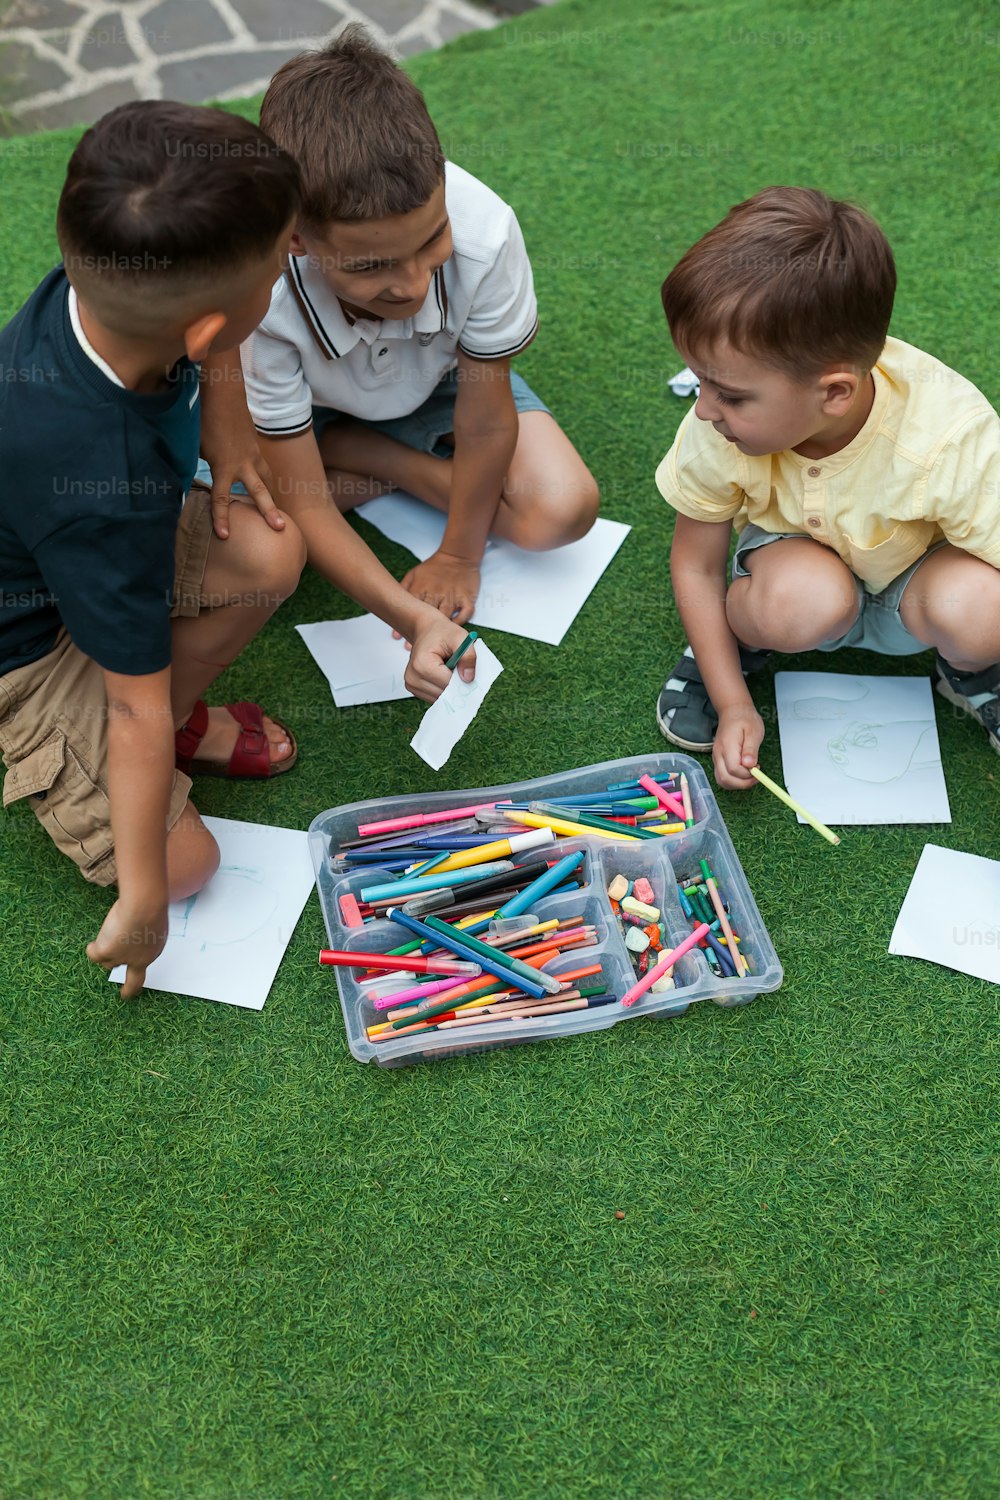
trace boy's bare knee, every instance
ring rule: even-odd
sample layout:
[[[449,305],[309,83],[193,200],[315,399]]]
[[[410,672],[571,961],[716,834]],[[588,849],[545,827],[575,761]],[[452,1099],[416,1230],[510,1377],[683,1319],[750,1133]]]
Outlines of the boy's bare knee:
[[[788,652],[808,650],[846,634],[857,617],[858,605],[856,587],[848,570],[828,567],[826,558],[818,568],[803,558],[804,565],[760,568],[758,575],[736,581],[743,585],[737,592],[735,583],[727,598],[727,616],[734,631],[744,643],[756,649],[768,648]]]
[[[218,844],[189,801],[167,837],[167,865],[169,897],[171,901],[182,900],[200,891],[216,873],[222,860]]]
[[[574,477],[562,484],[540,482],[529,487],[521,485],[518,508],[511,512],[505,534],[511,540],[527,550],[546,551],[577,541],[589,533],[599,513],[600,495],[596,482],[587,471],[582,478]]]
[[[255,591],[260,597],[260,602],[277,606],[296,590],[306,559],[306,546],[301,531],[292,519],[286,515],[283,530],[275,531],[254,508],[234,505],[231,509],[229,538],[221,544],[220,557],[234,588],[245,597]]]

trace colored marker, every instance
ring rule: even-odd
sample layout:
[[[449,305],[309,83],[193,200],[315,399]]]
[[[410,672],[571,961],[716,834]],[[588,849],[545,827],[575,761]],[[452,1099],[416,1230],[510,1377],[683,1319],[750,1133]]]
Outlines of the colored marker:
[[[484,944],[486,955],[478,954],[477,950],[466,945],[464,935],[460,936],[444,922],[438,925],[446,930],[442,933],[426,923],[407,915],[397,908],[391,908],[387,914],[390,920],[408,929],[423,940],[445,948],[462,958],[480,963],[481,969],[540,999],[550,992],[547,984],[542,983],[536,971],[530,980],[526,975],[514,973],[508,964],[500,962],[499,956]]]
[[[390,993],[371,994],[370,998],[376,1011],[387,1011],[414,1001],[422,1002],[428,998],[455,988],[453,978],[445,978],[429,983],[416,984]]]
[[[504,803],[486,802],[480,804],[434,812],[410,814],[358,826],[358,836],[374,836],[475,816],[479,812],[501,807]]]
[[[767,776],[757,765],[748,769],[751,775],[801,817],[830,843],[837,846],[841,841],[840,837],[789,795],[786,791]]]
[[[677,818],[684,819],[685,815],[684,803],[680,799],[668,792],[647,774],[645,772],[639,779],[639,783],[650,793],[656,797],[662,805],[668,808]]]
[[[580,825],[565,818],[520,811],[511,810],[507,815],[512,821],[536,828],[547,827],[564,836],[575,837],[581,836]],[[622,831],[617,827],[613,833],[597,829],[591,830],[594,836],[608,839],[613,838],[617,839],[623,836]]]
[[[474,643],[478,638],[478,632],[475,630],[470,630],[461,644],[449,657],[445,662],[445,666],[450,669],[454,669],[464,654]]]
[[[649,839],[659,837],[648,830],[632,825],[621,824],[571,807],[562,807],[542,802],[532,802],[528,810],[541,816],[558,819],[562,818],[581,825],[579,832],[585,829],[604,831],[610,836],[636,840]]]
[[[324,966],[345,967],[393,971],[402,970],[406,972],[471,977],[481,972],[480,966],[474,963],[455,960],[411,957],[401,958],[379,953],[372,953],[322,949],[319,955],[319,963]]]
[[[494,948],[464,931],[461,941],[470,950],[472,955],[480,959],[488,958],[500,964],[514,975],[540,983],[549,994],[559,993],[559,982],[547,975],[534,972],[520,959],[500,949]],[[425,925],[442,938],[453,936],[453,930],[447,923],[434,916],[427,916]],[[549,945],[546,939],[541,939],[539,950],[546,949]]]
[[[362,901],[375,902],[414,895],[420,892],[458,885],[489,876],[510,872],[513,868],[511,861],[499,861],[470,870],[456,870],[446,874],[432,874],[414,879],[405,878],[364,888],[359,892]]]
[[[578,869],[584,860],[584,850],[564,857],[499,908],[496,915],[502,918],[518,915],[530,910],[534,901],[562,883],[567,877]]]
[[[484,864],[492,860],[506,860],[515,854],[554,842],[555,835],[551,829],[536,829],[456,852],[445,858],[441,856],[443,861],[438,867],[438,872],[447,872]]]

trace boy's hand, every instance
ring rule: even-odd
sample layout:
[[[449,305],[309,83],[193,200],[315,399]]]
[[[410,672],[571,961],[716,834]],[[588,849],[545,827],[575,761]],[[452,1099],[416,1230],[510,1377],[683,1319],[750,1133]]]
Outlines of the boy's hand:
[[[734,790],[748,789],[756,784],[748,769],[757,764],[759,747],[764,737],[764,724],[756,710],[750,705],[721,710],[713,750],[714,767],[718,784],[724,788]]]
[[[224,541],[229,535],[228,516],[233,485],[238,481],[244,485],[249,498],[273,530],[280,531],[285,527],[285,519],[275,504],[271,492],[274,482],[272,471],[262,456],[253,426],[247,413],[246,422],[228,423],[223,428],[203,426],[201,446],[202,455],[209,464],[212,474],[211,507],[215,534]]]
[[[455,670],[465,682],[473,681],[475,673],[475,646],[466,651],[455,669],[450,669],[444,664],[465,639],[466,632],[437,614],[428,614],[428,618],[414,634],[409,660],[404,677],[405,686],[412,695],[432,703],[448,685]]]
[[[167,906],[151,913],[129,913],[120,897],[110,909],[98,935],[86,948],[87,957],[108,971],[123,963],[127,965],[126,977],[120,991],[121,999],[135,998],[142,991],[147,967],[161,954],[167,937]]]
[[[402,580],[402,586],[460,626],[471,618],[479,591],[480,571],[478,562],[439,550],[424,562],[409,571]]]

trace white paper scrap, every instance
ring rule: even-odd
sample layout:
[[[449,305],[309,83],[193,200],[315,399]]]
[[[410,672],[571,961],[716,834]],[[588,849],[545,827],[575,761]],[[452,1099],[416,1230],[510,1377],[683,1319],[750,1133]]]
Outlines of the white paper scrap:
[[[530,552],[505,541],[489,541],[480,569],[480,590],[472,623],[483,628],[498,630],[558,646],[630,531],[628,525],[599,517],[588,534],[577,541],[550,551]],[[445,515],[409,495],[398,491],[358,506],[356,513],[391,540],[409,549],[423,562],[439,548],[444,533]]]
[[[405,698],[409,696],[403,681],[409,655],[402,640],[394,639],[391,626],[370,613],[357,618],[300,625],[296,627],[311,654],[327,678],[336,704],[340,707]]]
[[[941,761],[930,681],[923,677],[873,676],[816,672],[780,672],[774,677],[785,786],[791,795],[825,823],[847,825],[950,823],[951,815]]]
[[[476,715],[487,693],[503,670],[493,651],[480,639],[475,643],[476,673],[472,682],[466,682],[455,669],[446,689],[428,709],[411,741],[411,746],[433,769],[438,770],[446,763],[454,747]]]
[[[220,846],[221,868],[198,894],[169,906],[169,934],[163,951],[146,972],[146,987],[261,1011],[315,879],[306,832],[208,816],[202,819]],[[109,975],[113,983],[123,983],[126,973],[122,964]]]
[[[700,393],[700,380],[691,369],[686,366],[669,379],[668,384],[674,395],[681,398],[686,398]]]
[[[1000,861],[928,844],[924,847],[889,942],[888,953],[923,959],[1000,985]]]

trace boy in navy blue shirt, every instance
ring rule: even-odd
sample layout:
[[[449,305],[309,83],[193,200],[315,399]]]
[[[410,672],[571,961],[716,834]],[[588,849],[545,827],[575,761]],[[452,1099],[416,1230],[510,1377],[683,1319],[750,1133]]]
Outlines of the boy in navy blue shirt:
[[[191,773],[265,777],[291,768],[297,753],[291,733],[246,702],[208,710],[201,696],[296,586],[305,556],[301,534],[269,502],[235,504],[213,530],[209,492],[190,487],[199,455],[200,363],[211,352],[235,347],[256,328],[283,268],[298,201],[298,168],[254,126],[225,112],[147,101],[114,110],[84,135],[71,160],[57,215],[64,266],[50,273],[0,336],[0,697],[0,746],[6,766],[4,804],[26,798],[55,843],[97,885],[118,885],[118,897],[87,954],[104,968],[127,964],[123,997],[135,995],[165,939],[167,903],[198,891],[218,867],[218,849],[188,798]],[[413,640],[407,683],[419,696],[433,697],[451,678],[442,663],[465,634],[408,594],[376,563],[362,601]],[[256,481],[236,460],[244,440],[217,424],[202,436],[202,453],[218,470]]]

